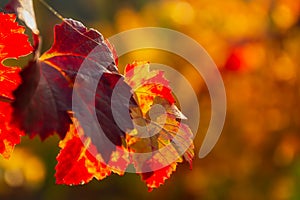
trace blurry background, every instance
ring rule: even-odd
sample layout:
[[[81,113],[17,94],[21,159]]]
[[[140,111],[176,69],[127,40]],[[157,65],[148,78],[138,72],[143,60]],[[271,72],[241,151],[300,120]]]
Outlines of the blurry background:
[[[84,0],[46,1],[65,17],[77,19],[89,27],[93,27],[101,32],[107,38],[119,32],[133,28],[147,26],[156,26],[174,29],[186,34],[197,41],[206,49],[220,69],[226,88],[228,104],[227,115],[224,129],[220,139],[211,153],[201,161],[196,155],[192,171],[187,164],[180,164],[177,170],[164,185],[150,193],[137,174],[127,174],[122,177],[113,175],[100,182],[95,181],[83,186],[72,187],[55,185],[54,170],[56,163],[55,158],[59,151],[57,136],[53,137],[42,143],[39,139],[30,140],[25,136],[17,147],[9,161],[0,158],[0,199],[105,199],[196,199],[213,200],[222,199],[245,200],[249,199],[295,200],[300,199],[300,101],[300,0],[199,0],[195,1],[159,0],[126,0],[122,1]],[[163,51],[145,50],[130,53],[121,57],[119,63],[120,73],[125,65],[137,59],[166,64],[176,69],[188,79],[197,94],[201,111],[201,117],[199,129],[195,139],[195,151],[197,155],[210,121],[210,98],[205,84],[189,63],[177,56]],[[53,40],[53,25],[62,22],[36,0],[35,5],[38,24],[44,39],[43,50],[48,50]],[[0,1],[2,6],[8,1]]]

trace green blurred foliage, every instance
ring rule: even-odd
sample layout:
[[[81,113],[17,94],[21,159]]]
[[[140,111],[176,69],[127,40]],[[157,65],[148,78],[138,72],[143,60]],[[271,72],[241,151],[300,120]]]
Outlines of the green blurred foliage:
[[[40,181],[38,186],[33,186],[26,178],[23,184],[16,186],[10,186],[5,178],[5,167],[0,172],[0,199],[159,199],[194,199],[215,200],[220,199],[241,200],[264,199],[281,200],[288,199],[295,200],[300,199],[300,135],[300,71],[299,67],[300,59],[300,4],[299,0],[226,0],[200,0],[196,1],[162,0],[149,1],[143,0],[126,1],[82,0],[47,1],[64,17],[77,19],[90,27],[94,27],[108,37],[122,31],[137,27],[154,26],[170,28],[184,33],[198,41],[210,54],[222,73],[226,89],[228,104],[226,123],[220,139],[212,152],[204,159],[195,158],[192,171],[184,164],[179,166],[176,173],[160,188],[148,193],[145,185],[133,173],[120,177],[114,175],[100,182],[95,181],[83,186],[72,187],[55,185],[54,173],[55,157],[59,151],[57,146],[58,138],[49,139],[42,143],[37,139],[32,141],[25,137],[17,148],[25,149],[43,163],[45,175]],[[197,154],[209,123],[210,115],[210,100],[206,87],[201,78],[195,75],[195,70],[184,60],[172,54],[159,51],[146,50],[125,55],[120,58],[120,72],[126,63],[136,60],[146,60],[166,64],[181,72],[190,82],[198,96],[201,112],[200,126],[195,141]],[[43,50],[49,49],[53,40],[53,25],[61,21],[50,12],[39,1],[35,1],[37,19],[43,38]],[[36,169],[34,163],[31,168]]]

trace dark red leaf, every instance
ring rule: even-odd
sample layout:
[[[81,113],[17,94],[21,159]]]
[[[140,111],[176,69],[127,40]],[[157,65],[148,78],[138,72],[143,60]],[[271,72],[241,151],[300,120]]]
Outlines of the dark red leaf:
[[[98,133],[91,137],[93,143],[101,154],[105,161],[109,160],[111,152],[117,147],[114,146],[122,146],[122,138],[124,138],[126,130],[133,130],[133,125],[129,113],[128,101],[130,100],[132,105],[136,102],[131,98],[131,89],[124,81],[124,77],[118,74],[114,74],[104,73],[99,81],[97,89],[95,101],[96,113],[99,123],[105,135],[110,141],[107,141],[102,135]],[[112,95],[115,88],[116,84],[118,84],[118,91],[113,100]],[[118,115],[116,116],[113,115],[112,106],[112,101],[114,101],[114,108]],[[111,145],[105,144],[103,146],[103,141],[112,142]],[[119,126],[120,124],[126,128],[122,130]],[[117,117],[119,124],[115,121]],[[129,97],[128,99],[125,97]]]
[[[16,101],[13,103],[14,109],[14,118],[21,128],[32,137],[38,134],[43,139],[57,132],[62,139],[68,130],[71,121],[67,112],[72,110],[72,87],[78,71],[83,61],[96,46],[100,46],[106,56],[94,61],[94,64],[101,66],[103,70],[109,71],[106,68],[114,61],[108,47],[104,44],[103,36],[98,32],[94,30],[89,30],[79,22],[67,18],[61,25],[55,26],[54,35],[54,43],[50,50],[45,53],[36,61],[31,62],[21,74],[23,83],[15,92]],[[117,71],[116,66],[112,70]]]

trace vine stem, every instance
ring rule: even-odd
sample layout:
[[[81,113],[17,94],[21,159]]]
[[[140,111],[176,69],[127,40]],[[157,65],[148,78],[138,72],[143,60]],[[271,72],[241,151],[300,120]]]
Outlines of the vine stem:
[[[77,29],[69,22],[60,14],[52,7],[46,2],[43,0],[39,0],[45,7],[57,17],[71,27],[71,28],[77,32],[81,35],[85,37],[91,41],[95,42],[96,44],[100,45],[102,44],[96,41],[92,38],[87,36],[82,33]]]
[[[64,17],[56,11],[56,10],[43,0],[39,0],[43,5],[57,17],[63,21],[65,21]]]

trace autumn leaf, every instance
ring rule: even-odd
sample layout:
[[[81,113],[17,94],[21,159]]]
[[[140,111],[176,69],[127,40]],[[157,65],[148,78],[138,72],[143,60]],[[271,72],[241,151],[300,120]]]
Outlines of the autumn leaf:
[[[17,124],[27,133],[32,137],[38,135],[43,139],[57,132],[62,139],[68,130],[71,121],[67,112],[72,110],[72,99],[73,85],[76,77],[81,77],[84,82],[94,81],[95,72],[91,70],[96,70],[96,74],[104,73],[113,74],[118,74],[117,68],[114,63],[114,59],[112,53],[100,33],[93,29],[88,30],[82,23],[71,19],[65,19],[62,24],[55,26],[54,33],[54,43],[52,47],[38,59],[30,63],[21,73],[22,80],[22,84],[14,93],[17,100],[13,103],[14,109],[14,117]],[[78,72],[83,62],[90,67],[87,74],[82,73],[78,75]],[[119,136],[125,134],[120,129],[115,128],[115,135]],[[105,94],[101,94],[96,99],[96,106],[99,101],[103,101]],[[110,119],[106,125],[112,127],[113,119]],[[103,108],[96,107],[97,111],[101,113]],[[88,88],[83,89],[88,90]]]
[[[150,71],[148,63],[135,63],[127,66],[125,70],[125,81],[134,89],[135,99],[139,107],[131,107],[131,116],[135,124],[135,128],[132,132],[128,133],[129,137],[127,145],[130,151],[136,153],[132,155],[133,163],[138,173],[140,173],[150,190],[159,187],[165,180],[169,178],[172,172],[176,170],[176,164],[183,161],[182,154],[185,159],[191,165],[194,154],[193,149],[193,134],[187,125],[180,122],[186,118],[179,110],[174,103],[174,98],[169,87],[169,83],[164,76],[164,72],[156,70]]]
[[[15,67],[7,67],[3,65],[3,61],[9,58],[19,58],[20,56],[24,56],[32,52],[32,48],[28,41],[28,37],[24,34],[25,28],[18,25],[15,21],[17,17],[13,14],[5,14],[0,12],[0,76],[0,152],[5,158],[9,158],[10,155],[13,150],[14,146],[20,142],[20,137],[24,134],[18,128],[10,124],[11,120],[12,110],[10,103],[14,98],[12,94],[13,90],[17,88],[21,81],[19,74],[21,68]]]
[[[8,14],[0,13],[0,20],[1,24],[0,29],[0,68],[1,72],[0,77],[0,85],[1,83],[0,92],[1,96],[11,99],[13,99],[12,92],[16,87],[20,81],[19,73],[21,68],[13,67],[6,67],[3,65],[3,61],[9,58],[18,58],[21,56],[27,55],[32,52],[32,48],[28,41],[28,37],[24,34],[25,28],[18,25],[15,21],[17,17],[13,14]]]

